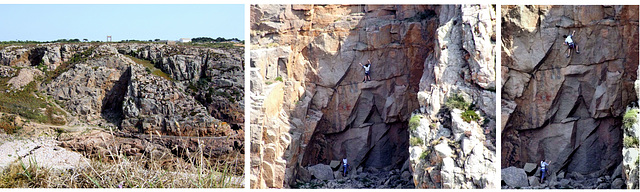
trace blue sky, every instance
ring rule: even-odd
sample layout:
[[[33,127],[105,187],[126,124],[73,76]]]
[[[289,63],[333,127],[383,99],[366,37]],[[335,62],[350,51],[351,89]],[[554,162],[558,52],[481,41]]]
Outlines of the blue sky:
[[[215,38],[219,37],[244,39],[244,5],[199,4],[179,5],[151,5],[147,4],[137,5],[128,4],[124,5],[63,5],[59,4],[53,5],[14,5],[0,4],[0,41],[23,40],[50,41],[60,39],[84,39],[105,41],[107,35],[111,35],[114,41],[129,39],[143,40],[158,39],[176,40],[180,38],[210,37]]]

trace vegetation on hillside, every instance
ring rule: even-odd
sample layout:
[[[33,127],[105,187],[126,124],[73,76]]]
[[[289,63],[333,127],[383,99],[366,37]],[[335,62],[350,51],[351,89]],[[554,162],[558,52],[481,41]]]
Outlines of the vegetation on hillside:
[[[161,70],[155,67],[155,65],[151,63],[151,61],[146,60],[137,58],[133,56],[128,55],[124,55],[127,57],[131,59],[135,62],[144,66],[148,72],[154,75],[159,76],[166,79],[170,81],[174,81],[174,79],[170,77],[170,75],[165,73]]]
[[[17,114],[25,118],[39,122],[59,125],[64,123],[64,120],[56,118],[53,116],[63,114],[62,110],[56,107],[52,104],[42,97],[37,95],[36,82],[31,82],[20,90],[11,89],[7,84],[8,78],[0,78],[0,112],[12,114]]]

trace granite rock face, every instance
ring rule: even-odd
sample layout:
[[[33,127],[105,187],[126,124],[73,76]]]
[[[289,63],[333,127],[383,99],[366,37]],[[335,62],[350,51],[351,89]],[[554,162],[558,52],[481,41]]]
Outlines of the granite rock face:
[[[440,14],[449,14],[450,26],[455,19],[459,26],[467,26],[469,35],[466,39],[460,38],[456,46],[480,50],[468,55],[467,60],[460,60],[459,66],[467,66],[469,85],[491,88],[495,86],[493,51],[489,34],[493,33],[491,22],[471,27],[463,24],[461,6],[385,5],[255,5],[251,8],[251,79],[252,126],[251,131],[251,188],[273,188],[292,187],[309,177],[307,167],[347,158],[352,171],[359,169],[394,170],[413,166],[410,162],[408,120],[412,113],[420,108],[418,92],[423,90],[423,84],[431,85],[434,65],[425,63],[430,59],[440,58],[439,47],[434,40],[439,25],[449,20],[440,21]],[[358,63],[366,63],[371,60],[371,81],[363,82],[364,70]],[[473,38],[471,30],[479,26],[484,34],[479,31],[474,35],[483,38]],[[479,16],[470,13],[468,22]],[[460,75],[451,72],[450,76]]]
[[[243,123],[243,49],[238,47],[216,49],[192,46],[147,44],[79,44],[43,44],[32,46],[9,46],[0,50],[1,74],[3,78],[12,77],[10,84],[18,88],[34,81],[39,92],[47,97],[46,101],[64,111],[67,120],[62,127],[102,127],[98,131],[72,138],[62,139],[60,145],[90,155],[99,155],[105,153],[106,146],[113,144],[126,151],[129,156],[151,155],[156,153],[169,154],[165,157],[182,158],[182,153],[200,151],[208,158],[217,161],[223,161],[235,157],[242,159],[244,138]],[[163,65],[144,65],[144,61],[135,60],[132,53],[142,53],[144,48],[156,50],[159,55],[176,56],[172,59],[157,57],[174,63]],[[233,172],[239,174],[243,173],[243,166],[239,164]],[[154,61],[155,57],[139,55],[143,59],[147,59],[162,64],[163,62]],[[167,53],[182,51],[179,56]],[[199,63],[193,61],[199,59],[205,62]],[[163,78],[163,73],[170,74]],[[157,73],[152,70],[162,71]]]
[[[208,112],[214,117],[231,124],[236,130],[244,126],[244,49],[241,47],[234,47],[226,49],[221,49],[198,47],[176,46],[157,44],[125,44],[117,47],[118,52],[138,58],[148,60],[154,65],[179,83],[178,86],[184,89],[199,102],[206,107]]]
[[[627,107],[633,102],[638,102],[633,82],[637,79],[638,61],[638,6],[502,6],[503,23],[502,28],[502,117],[502,167],[514,166],[521,167],[528,162],[539,162],[544,159],[551,162],[550,171],[556,173],[562,172],[599,176],[611,175],[622,160],[622,117]],[[579,47],[580,54],[574,53],[567,59],[563,35],[571,34],[575,30],[573,38]]]

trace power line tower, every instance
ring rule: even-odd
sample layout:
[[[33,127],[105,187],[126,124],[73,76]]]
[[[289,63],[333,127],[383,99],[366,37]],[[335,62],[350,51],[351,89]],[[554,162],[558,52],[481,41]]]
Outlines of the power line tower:
[[[107,42],[111,42],[112,40],[112,36],[107,36]]]

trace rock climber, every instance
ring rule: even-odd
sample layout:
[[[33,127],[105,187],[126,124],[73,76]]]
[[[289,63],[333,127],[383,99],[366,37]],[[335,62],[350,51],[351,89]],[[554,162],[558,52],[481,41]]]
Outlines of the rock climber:
[[[543,183],[544,181],[544,180],[546,173],[547,167],[549,164],[543,160],[543,162],[542,160],[540,165],[541,165],[540,171],[541,169],[541,181],[539,182]]]
[[[368,62],[368,63],[364,65],[361,64],[363,63],[358,63],[364,68],[365,72],[365,76],[363,82],[370,81],[371,81],[370,77],[369,73],[370,75],[370,69],[371,63],[369,59]]]
[[[575,49],[576,53],[578,54],[580,53],[578,47],[578,46],[572,39],[575,33],[575,30],[574,30],[571,35],[564,35],[562,36],[566,39],[565,40],[563,44],[568,45],[568,47],[565,52],[569,51],[568,52],[568,54],[565,54],[567,58],[571,56],[571,49]]]
[[[341,161],[343,161],[343,166],[342,164],[343,170],[343,177],[346,177],[348,168],[349,166],[347,162],[347,159],[345,158]]]

